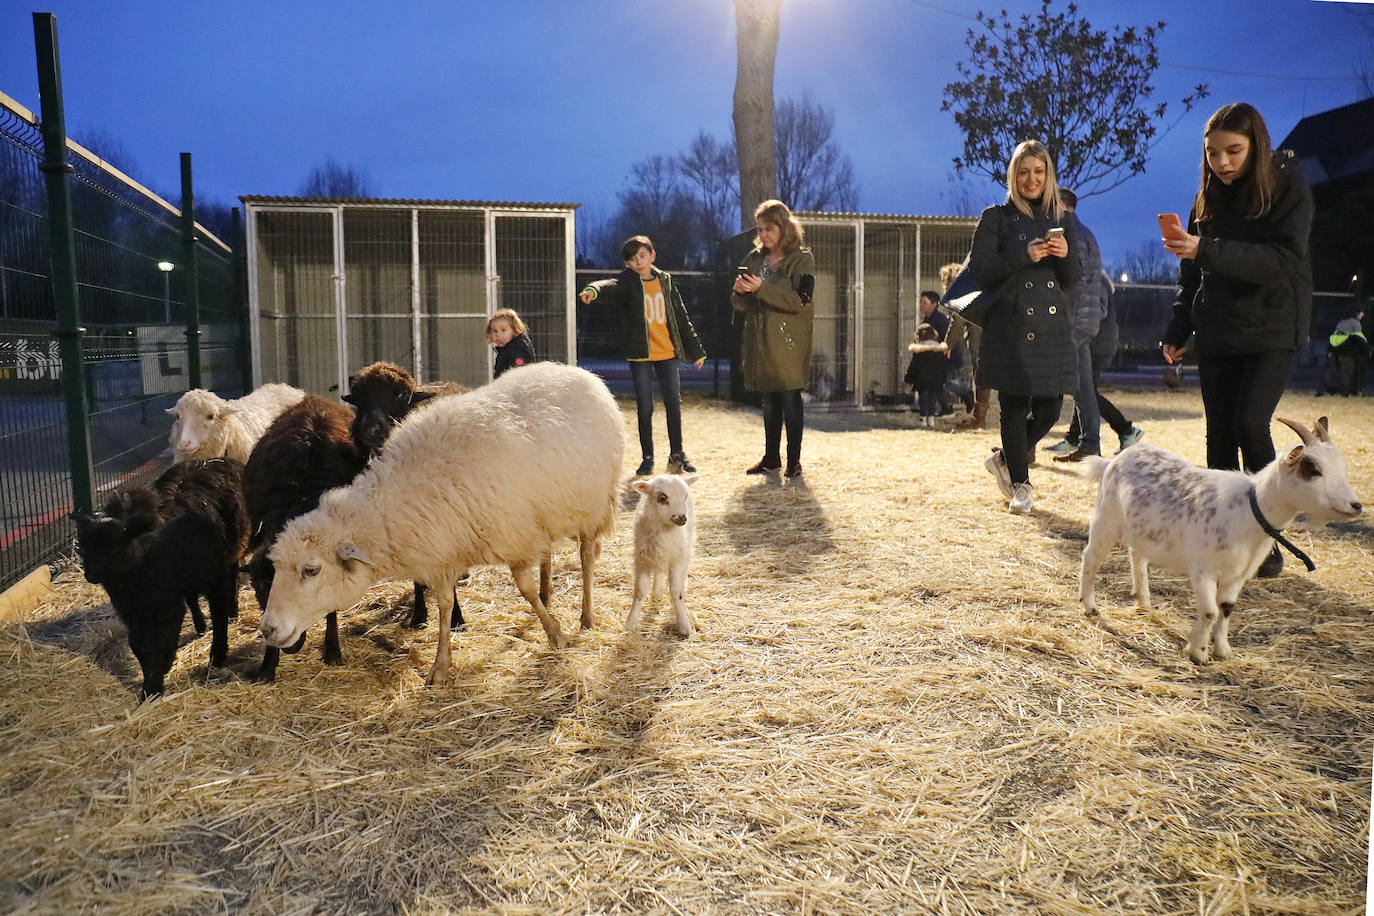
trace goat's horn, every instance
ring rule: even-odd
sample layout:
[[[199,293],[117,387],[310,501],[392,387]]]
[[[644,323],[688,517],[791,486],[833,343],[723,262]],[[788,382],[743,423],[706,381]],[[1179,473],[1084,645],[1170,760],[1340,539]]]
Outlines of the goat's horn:
[[[1303,423],[1276,416],[1274,419],[1284,424],[1298,434],[1304,445],[1311,445],[1316,442],[1316,438],[1312,432]]]

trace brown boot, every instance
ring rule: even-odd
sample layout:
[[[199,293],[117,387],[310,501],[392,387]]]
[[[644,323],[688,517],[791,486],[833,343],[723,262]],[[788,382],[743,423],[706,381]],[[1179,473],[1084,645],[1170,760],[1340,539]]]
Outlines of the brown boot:
[[[991,389],[984,387],[978,387],[975,391],[974,403],[971,424],[973,428],[980,429],[985,428],[987,415],[990,405]]]

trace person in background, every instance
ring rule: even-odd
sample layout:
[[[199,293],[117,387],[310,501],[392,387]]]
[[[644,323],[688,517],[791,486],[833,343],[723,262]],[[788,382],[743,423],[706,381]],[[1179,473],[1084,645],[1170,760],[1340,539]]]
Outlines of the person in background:
[[[756,238],[753,248],[746,256],[732,289],[731,306],[744,315],[741,344],[742,368],[745,389],[762,393],[765,440],[764,457],[745,472],[749,474],[764,474],[782,469],[781,438],[784,425],[787,433],[787,459],[785,477],[800,477],[803,471],[800,458],[804,424],[804,409],[801,393],[806,384],[811,358],[815,262],[811,251],[803,246],[803,227],[780,200],[766,200],[755,209]]]
[[[1161,339],[1162,356],[1171,364],[1178,361],[1191,338],[1194,342],[1205,418],[1207,467],[1257,472],[1276,458],[1270,431],[1271,419],[1290,377],[1296,354],[1306,343],[1311,312],[1312,280],[1308,243],[1314,214],[1313,198],[1295,156],[1288,150],[1273,151],[1265,122],[1255,107],[1240,101],[1221,107],[1208,121],[1204,130],[1200,187],[1194,199],[1185,231],[1180,227],[1164,232],[1163,247],[1179,259],[1179,286],[1171,317]],[[1262,577],[1277,576],[1283,568],[1277,543],[1256,574]]]
[[[492,344],[495,354],[493,378],[497,378],[510,369],[535,361],[534,349],[525,324],[513,309],[505,308],[497,311],[489,319],[486,329],[487,340]]]
[[[931,322],[923,322],[914,333],[914,342],[907,346],[912,355],[903,380],[913,388],[922,428],[934,429],[940,406],[940,395],[944,390],[949,371],[949,347],[940,337],[938,329]]]
[[[921,323],[929,323],[936,332],[938,342],[946,345],[943,352],[947,361],[945,376],[948,380],[963,364],[963,355],[962,348],[957,341],[951,338],[950,332],[953,328],[952,319],[938,309],[940,294],[932,290],[924,290],[919,294],[918,306]],[[938,416],[953,414],[953,394],[943,382],[938,391]],[[971,411],[971,396],[968,407]]]
[[[652,241],[645,235],[634,235],[623,243],[621,253],[626,268],[615,277],[590,283],[578,296],[583,305],[602,300],[620,308],[621,346],[629,365],[636,396],[638,429],[643,460],[635,473],[642,476],[652,474],[654,463],[653,428],[653,382],[656,378],[664,406],[669,446],[668,471],[694,474],[696,470],[684,452],[681,422],[679,363],[693,363],[699,370],[707,357],[670,274],[654,266],[656,252]]]
[[[970,412],[969,417],[959,423],[975,429],[985,428],[987,415],[990,405],[991,389],[974,384],[972,377],[976,375],[977,359],[983,330],[959,317],[953,317],[946,340],[958,345],[965,355],[959,376],[968,378],[968,386],[972,392],[972,405],[967,405]],[[942,266],[939,271],[941,293],[947,292],[951,284],[962,268],[962,263],[952,262]]]
[[[1369,364],[1371,351],[1370,344],[1363,332],[1364,311],[1362,306],[1357,305],[1346,318],[1338,322],[1328,340],[1330,353],[1339,371],[1338,382],[1332,393],[1357,396],[1362,394],[1363,376]]]
[[[1042,142],[1028,139],[1017,146],[1008,167],[1006,203],[985,209],[974,232],[968,267],[986,290],[998,286],[1001,292],[984,324],[975,382],[998,391],[1002,446],[985,462],[1015,514],[1032,510],[1035,492],[1027,471],[1036,444],[1058,421],[1064,393],[1076,390],[1077,369],[1065,291],[1080,282],[1079,260],[1074,252],[1076,224],[1060,202],[1052,158]]]

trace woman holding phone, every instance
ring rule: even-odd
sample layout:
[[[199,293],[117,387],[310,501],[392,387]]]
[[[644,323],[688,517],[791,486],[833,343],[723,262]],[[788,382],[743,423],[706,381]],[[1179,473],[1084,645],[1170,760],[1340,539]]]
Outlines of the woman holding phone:
[[[800,458],[804,421],[802,390],[806,385],[810,363],[813,319],[814,261],[811,251],[803,246],[803,228],[785,204],[778,200],[766,200],[755,209],[756,237],[753,250],[748,253],[732,288],[731,305],[744,314],[741,353],[744,388],[762,393],[765,431],[765,456],[745,473],[762,474],[783,469],[780,438],[785,425],[787,434],[787,458],[785,476],[795,479],[803,474]]]
[[[1029,480],[1028,467],[1037,443],[1059,419],[1064,393],[1076,391],[1078,374],[1066,292],[1080,281],[1080,263],[1070,253],[1074,247],[1074,223],[1060,199],[1051,155],[1042,143],[1031,139],[1018,145],[1007,168],[1007,202],[987,208],[980,217],[971,246],[968,268],[984,291],[999,288],[996,302],[986,320],[980,344],[975,380],[978,386],[998,391],[1002,447],[985,462],[1014,513],[1028,513],[1034,505],[1034,489]]]
[[[1257,472],[1276,457],[1269,424],[1291,373],[1296,352],[1305,345],[1310,324],[1312,284],[1308,245],[1314,210],[1313,197],[1292,151],[1273,151],[1265,123],[1256,108],[1243,102],[1225,105],[1210,118],[1204,130],[1200,189],[1195,196],[1186,230],[1169,228],[1162,234],[1165,249],[1180,259],[1178,293],[1160,346],[1167,362],[1176,363],[1191,340],[1196,355],[1205,417],[1207,466]],[[1257,575],[1274,577],[1282,570],[1282,557],[1276,544]]]

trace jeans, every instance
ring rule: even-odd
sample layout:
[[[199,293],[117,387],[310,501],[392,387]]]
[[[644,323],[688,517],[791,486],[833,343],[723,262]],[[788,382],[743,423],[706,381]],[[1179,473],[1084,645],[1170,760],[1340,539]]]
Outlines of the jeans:
[[[765,462],[772,464],[780,463],[780,449],[782,430],[785,424],[787,432],[787,455],[789,464],[800,461],[801,446],[804,424],[804,409],[800,389],[785,391],[766,391],[761,393],[765,433]]]
[[[656,375],[664,406],[671,455],[683,452],[681,425],[680,390],[679,368],[677,359],[657,360],[634,360],[629,362],[637,403],[638,432],[643,457],[648,458],[654,456],[652,423],[653,407],[652,380]]]
[[[1101,420],[1107,423],[1119,439],[1126,437],[1134,426],[1109,399],[1100,392],[1101,382],[1101,366],[1095,356],[1092,369],[1096,400]],[[1075,410],[1065,440],[1077,446],[1080,440],[1080,423],[1077,410]]]
[[[1028,482],[1028,456],[1037,443],[1057,423],[1063,401],[1062,396],[1035,398],[1009,394],[999,391],[1000,425],[1003,452],[1012,483],[1016,484]]]
[[[1100,453],[1100,417],[1092,362],[1091,347],[1093,336],[1074,328],[1071,334],[1076,353],[1077,387],[1075,395],[1075,413],[1079,423],[1079,447],[1087,452]]]
[[[923,417],[939,415],[941,389],[922,389],[917,392],[919,411],[919,415]]]
[[[1199,355],[1198,372],[1206,422],[1206,442],[1207,464],[1209,468],[1238,470],[1243,466],[1247,472],[1256,473],[1276,457],[1270,431],[1272,417],[1291,373],[1296,353],[1290,350],[1276,350],[1245,354]]]

